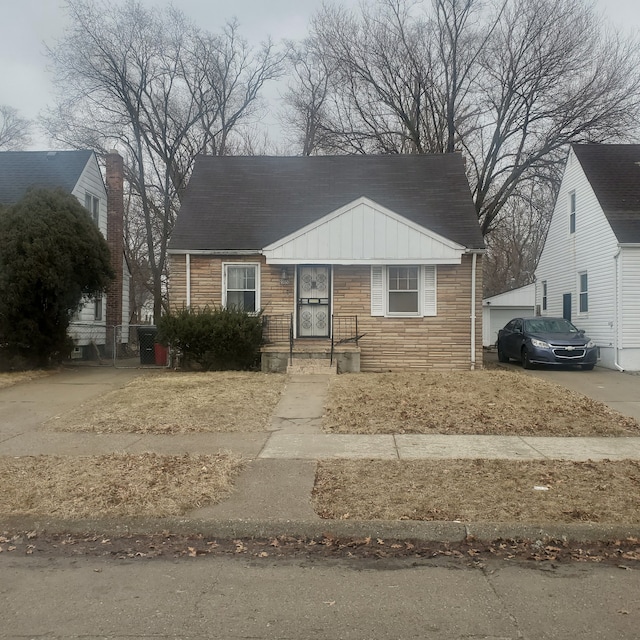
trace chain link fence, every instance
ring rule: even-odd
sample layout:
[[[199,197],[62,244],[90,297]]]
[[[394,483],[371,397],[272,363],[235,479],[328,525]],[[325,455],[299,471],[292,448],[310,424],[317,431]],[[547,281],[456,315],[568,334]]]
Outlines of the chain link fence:
[[[74,343],[74,347],[70,355],[71,361],[78,364],[91,365],[111,365],[118,368],[154,368],[167,367],[169,363],[169,354],[167,348],[157,343],[157,326],[146,324],[107,326],[103,324],[87,322],[71,322],[68,332]]]

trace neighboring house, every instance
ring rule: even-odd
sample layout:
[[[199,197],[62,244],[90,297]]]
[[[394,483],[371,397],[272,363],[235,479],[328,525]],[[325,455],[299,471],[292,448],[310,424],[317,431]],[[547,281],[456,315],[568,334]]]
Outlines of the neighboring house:
[[[95,153],[89,150],[51,151],[0,152],[0,204],[13,204],[19,201],[30,188],[60,188],[76,197],[86,208],[89,214],[107,240],[112,256],[112,266],[117,277],[105,296],[98,300],[85,302],[72,321],[69,332],[76,346],[74,357],[93,358],[100,354],[113,352],[113,327],[121,326],[117,333],[118,344],[126,344],[128,340],[129,300],[129,270],[123,253],[123,182],[122,159],[117,153],[108,154],[106,178],[108,190],[105,186]]]
[[[263,351],[263,370],[281,370],[287,363],[289,329],[294,339],[293,354],[305,349],[328,353],[333,342],[338,345],[338,370],[386,371],[407,369],[450,368],[467,369],[482,366],[481,327],[482,256],[484,245],[460,154],[424,155],[281,157],[198,157],[169,245],[170,263],[169,299],[172,307],[235,304],[251,311],[264,310],[267,344]]]
[[[535,315],[535,284],[532,283],[482,300],[483,309],[483,347],[489,347],[496,344],[498,331],[506,325],[512,318]]]
[[[585,331],[599,346],[600,364],[607,367],[628,370],[640,370],[640,145],[573,145],[570,151],[546,241],[536,272],[536,303],[542,315],[563,316]]]

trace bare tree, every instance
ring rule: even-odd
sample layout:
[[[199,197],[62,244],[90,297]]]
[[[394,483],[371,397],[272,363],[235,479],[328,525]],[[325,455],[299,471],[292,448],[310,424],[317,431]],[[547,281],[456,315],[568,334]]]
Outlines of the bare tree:
[[[322,122],[325,116],[325,105],[329,92],[329,85],[332,73],[329,60],[322,56],[311,40],[307,40],[298,45],[290,43],[288,57],[289,69],[293,79],[283,97],[284,102],[288,108],[280,118],[282,123],[292,132],[296,144],[300,145],[302,156],[312,155],[317,149],[329,144],[323,138]]]
[[[49,51],[60,91],[58,103],[45,120],[46,129],[56,139],[78,147],[90,147],[102,152],[115,147],[125,155],[127,179],[137,197],[136,206],[142,221],[156,318],[160,317],[164,300],[168,242],[174,223],[177,208],[197,154],[204,153],[226,154],[236,133],[241,137],[242,126],[251,125],[259,104],[259,94],[265,82],[279,74],[281,58],[269,42],[254,53],[238,35],[236,23],[231,23],[222,34],[214,35],[199,30],[178,10],[171,8],[162,11],[147,8],[133,0],[117,7],[104,1],[67,0],[70,26],[61,41]]]
[[[18,112],[15,108],[5,105],[0,105],[0,150],[20,150],[27,146],[30,142],[31,122],[19,116]]]
[[[311,36],[332,74],[318,127],[327,133],[315,152],[388,153],[464,151],[477,212],[484,234],[490,233],[501,219],[500,212],[521,187],[526,191],[528,182],[553,181],[570,142],[617,140],[635,134],[640,113],[640,65],[637,43],[605,30],[593,7],[582,0],[496,0],[493,4],[475,0],[432,0],[430,11],[422,11],[420,5],[403,0],[381,0],[374,5],[363,5],[359,14],[326,6],[314,17]],[[296,107],[299,114],[309,104]]]
[[[549,187],[547,182],[536,183],[529,181],[529,190],[522,189],[507,202],[500,212],[500,221],[495,226],[493,232],[486,237],[487,253],[483,262],[483,270],[484,296],[490,296],[532,283],[537,263],[545,241],[552,213],[556,190]]]

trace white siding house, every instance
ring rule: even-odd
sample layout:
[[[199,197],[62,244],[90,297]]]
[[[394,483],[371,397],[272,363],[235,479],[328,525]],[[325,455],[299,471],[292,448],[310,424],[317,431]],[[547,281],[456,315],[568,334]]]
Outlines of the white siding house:
[[[85,208],[109,244],[108,220],[116,216],[122,217],[122,212],[109,207],[106,186],[95,153],[89,149],[69,151],[52,151],[0,152],[0,203],[13,204],[19,201],[30,188],[59,188],[75,196]],[[115,296],[122,297],[122,310],[123,338],[128,339],[129,299],[129,269],[123,254],[123,274],[121,291],[114,291],[119,287],[114,287],[99,300],[86,300],[75,316],[69,327],[69,334],[75,343],[74,358],[93,358],[104,351],[107,341],[107,309],[109,301]]]
[[[542,315],[563,316],[585,331],[599,348],[601,366],[640,371],[640,145],[595,145],[573,145],[569,153],[546,241],[536,271],[536,305]]]

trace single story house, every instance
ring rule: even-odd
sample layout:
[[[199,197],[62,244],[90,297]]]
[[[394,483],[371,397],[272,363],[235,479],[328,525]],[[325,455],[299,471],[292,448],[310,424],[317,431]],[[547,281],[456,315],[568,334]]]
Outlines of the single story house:
[[[542,315],[563,316],[585,331],[598,345],[601,365],[620,370],[640,371],[640,144],[576,144],[570,149],[546,241],[536,271],[536,302]]]
[[[12,151],[0,152],[0,203],[8,205],[18,202],[30,188],[62,189],[76,197],[84,206],[106,239],[111,252],[113,269],[116,274],[116,279],[102,299],[85,301],[68,328],[75,345],[74,358],[92,358],[99,354],[112,353],[114,342],[114,328],[118,327],[115,338],[120,346],[128,342],[129,324],[129,292],[130,272],[124,255],[123,232],[123,160],[116,152],[108,154],[106,160],[106,187],[94,152],[90,150],[73,150],[69,151]]]
[[[265,320],[264,370],[282,370],[289,355],[312,349],[327,355],[332,345],[337,354],[339,371],[380,371],[414,369],[467,369],[482,365],[481,324],[482,259],[484,245],[460,153],[431,155],[275,157],[198,157],[169,244],[170,269],[169,298],[172,307],[234,304],[250,311],[262,310]]]
[[[482,300],[483,314],[483,347],[487,348],[496,344],[498,332],[512,319],[516,317],[531,316],[535,314],[535,283],[527,285],[486,298]]]

